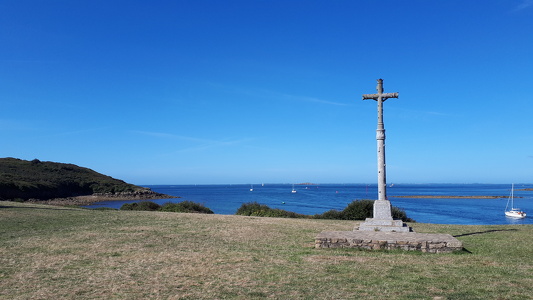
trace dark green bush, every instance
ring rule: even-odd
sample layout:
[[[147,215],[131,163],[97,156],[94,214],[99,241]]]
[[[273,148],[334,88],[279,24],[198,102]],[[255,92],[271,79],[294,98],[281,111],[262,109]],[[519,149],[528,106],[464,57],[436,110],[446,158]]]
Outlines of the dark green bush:
[[[201,204],[190,201],[181,201],[183,202],[175,203],[169,202],[164,204],[161,208],[160,211],[170,212],[193,213],[194,213],[214,214],[214,212],[210,209]]]
[[[350,203],[342,212],[342,219],[347,220],[364,220],[373,216],[373,208],[374,200],[355,200]]]
[[[99,208],[95,208],[92,210],[103,211],[116,210],[118,209],[107,207],[97,207]],[[77,205],[76,207],[78,207]]]
[[[328,219],[351,220],[364,220],[367,218],[373,218],[373,208],[374,200],[355,200],[349,204],[344,210],[340,211],[335,210],[331,210],[319,215],[315,215],[314,218],[321,219]],[[405,222],[414,222],[414,219],[408,218],[404,210],[393,206],[391,208],[392,217],[395,219],[400,219]]]
[[[124,203],[120,208],[120,210],[133,210],[133,204],[135,203]]]
[[[127,203],[123,204],[120,209],[121,210],[126,210],[145,211],[155,211],[160,210],[161,206],[158,204],[151,201],[141,201],[143,202]]]
[[[248,202],[250,203],[245,203],[241,205],[241,207],[237,210],[236,215],[250,216],[267,217],[295,218],[309,218],[309,216],[279,209],[273,209],[265,205],[260,204],[256,202]]]
[[[314,218],[319,219],[342,219],[342,212],[337,210],[332,209],[332,210],[327,211],[324,213],[319,215],[319,214],[314,215]]]
[[[158,204],[151,201],[143,201],[138,203],[138,210],[149,211],[155,211],[160,210],[161,206]]]
[[[214,212],[208,208],[200,204],[190,201],[186,201],[175,203],[170,202],[166,203],[162,206],[158,204],[151,201],[141,201],[143,202],[130,203],[126,203],[121,206],[120,210],[150,211],[180,212],[185,213],[198,213],[213,214]]]
[[[327,219],[350,220],[363,220],[373,215],[373,200],[355,200],[349,204],[345,209],[341,211],[335,210],[331,210],[319,215],[315,215],[314,218],[321,219]]]
[[[243,203],[239,209],[237,210],[236,215],[241,215],[250,216],[258,212],[265,211],[271,209],[266,205],[262,205],[256,202],[250,202],[248,203]]]

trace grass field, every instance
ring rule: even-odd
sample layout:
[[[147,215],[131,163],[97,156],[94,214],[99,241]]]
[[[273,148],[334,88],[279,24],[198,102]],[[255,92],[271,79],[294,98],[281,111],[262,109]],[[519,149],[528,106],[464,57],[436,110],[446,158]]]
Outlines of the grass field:
[[[0,299],[310,299],[533,299],[533,225],[458,226],[411,223],[416,232],[450,233],[463,242],[466,251],[450,254],[432,254],[396,251],[365,251],[350,249],[314,249],[314,238],[319,232],[329,230],[351,230],[357,222],[326,220],[266,218],[223,215],[208,215],[158,212],[102,211],[0,201]]]

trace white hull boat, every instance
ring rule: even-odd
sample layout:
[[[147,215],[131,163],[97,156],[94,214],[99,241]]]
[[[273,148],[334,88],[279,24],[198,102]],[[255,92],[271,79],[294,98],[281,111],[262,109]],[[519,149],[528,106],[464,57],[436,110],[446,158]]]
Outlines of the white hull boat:
[[[506,211],[505,214],[506,216],[516,218],[524,218],[526,217],[526,213],[516,208],[514,208],[509,211]]]
[[[505,211],[505,215],[509,217],[516,218],[524,218],[526,217],[526,213],[518,208],[515,208],[514,205],[514,183],[512,186],[511,194],[508,200]],[[509,204],[511,204],[511,206],[510,210],[508,210]]]

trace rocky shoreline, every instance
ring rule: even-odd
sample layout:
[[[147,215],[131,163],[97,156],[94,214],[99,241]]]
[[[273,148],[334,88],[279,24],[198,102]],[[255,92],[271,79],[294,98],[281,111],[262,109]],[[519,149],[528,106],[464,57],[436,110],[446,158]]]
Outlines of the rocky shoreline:
[[[98,202],[107,201],[139,200],[151,200],[162,199],[181,198],[182,197],[168,195],[155,192],[148,189],[146,190],[140,190],[133,192],[109,193],[97,193],[90,195],[79,196],[63,198],[57,198],[48,200],[30,199],[26,202],[44,204],[65,206],[68,205],[74,205],[78,206],[83,205],[90,205]]]

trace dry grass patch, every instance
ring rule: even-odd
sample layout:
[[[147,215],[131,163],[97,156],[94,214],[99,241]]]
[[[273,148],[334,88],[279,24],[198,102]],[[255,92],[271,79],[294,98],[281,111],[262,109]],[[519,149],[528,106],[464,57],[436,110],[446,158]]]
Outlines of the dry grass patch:
[[[446,232],[458,236],[472,254],[429,254],[395,251],[364,251],[349,249],[314,249],[314,237],[321,231],[352,230],[356,223],[348,221],[266,218],[218,215],[183,214],[158,212],[100,211],[0,202],[0,299],[257,299],[262,298],[289,299],[345,299],[365,297],[371,299],[431,299],[436,296],[445,299],[527,299],[532,282],[531,234],[532,226],[456,226],[411,223],[417,232]]]

